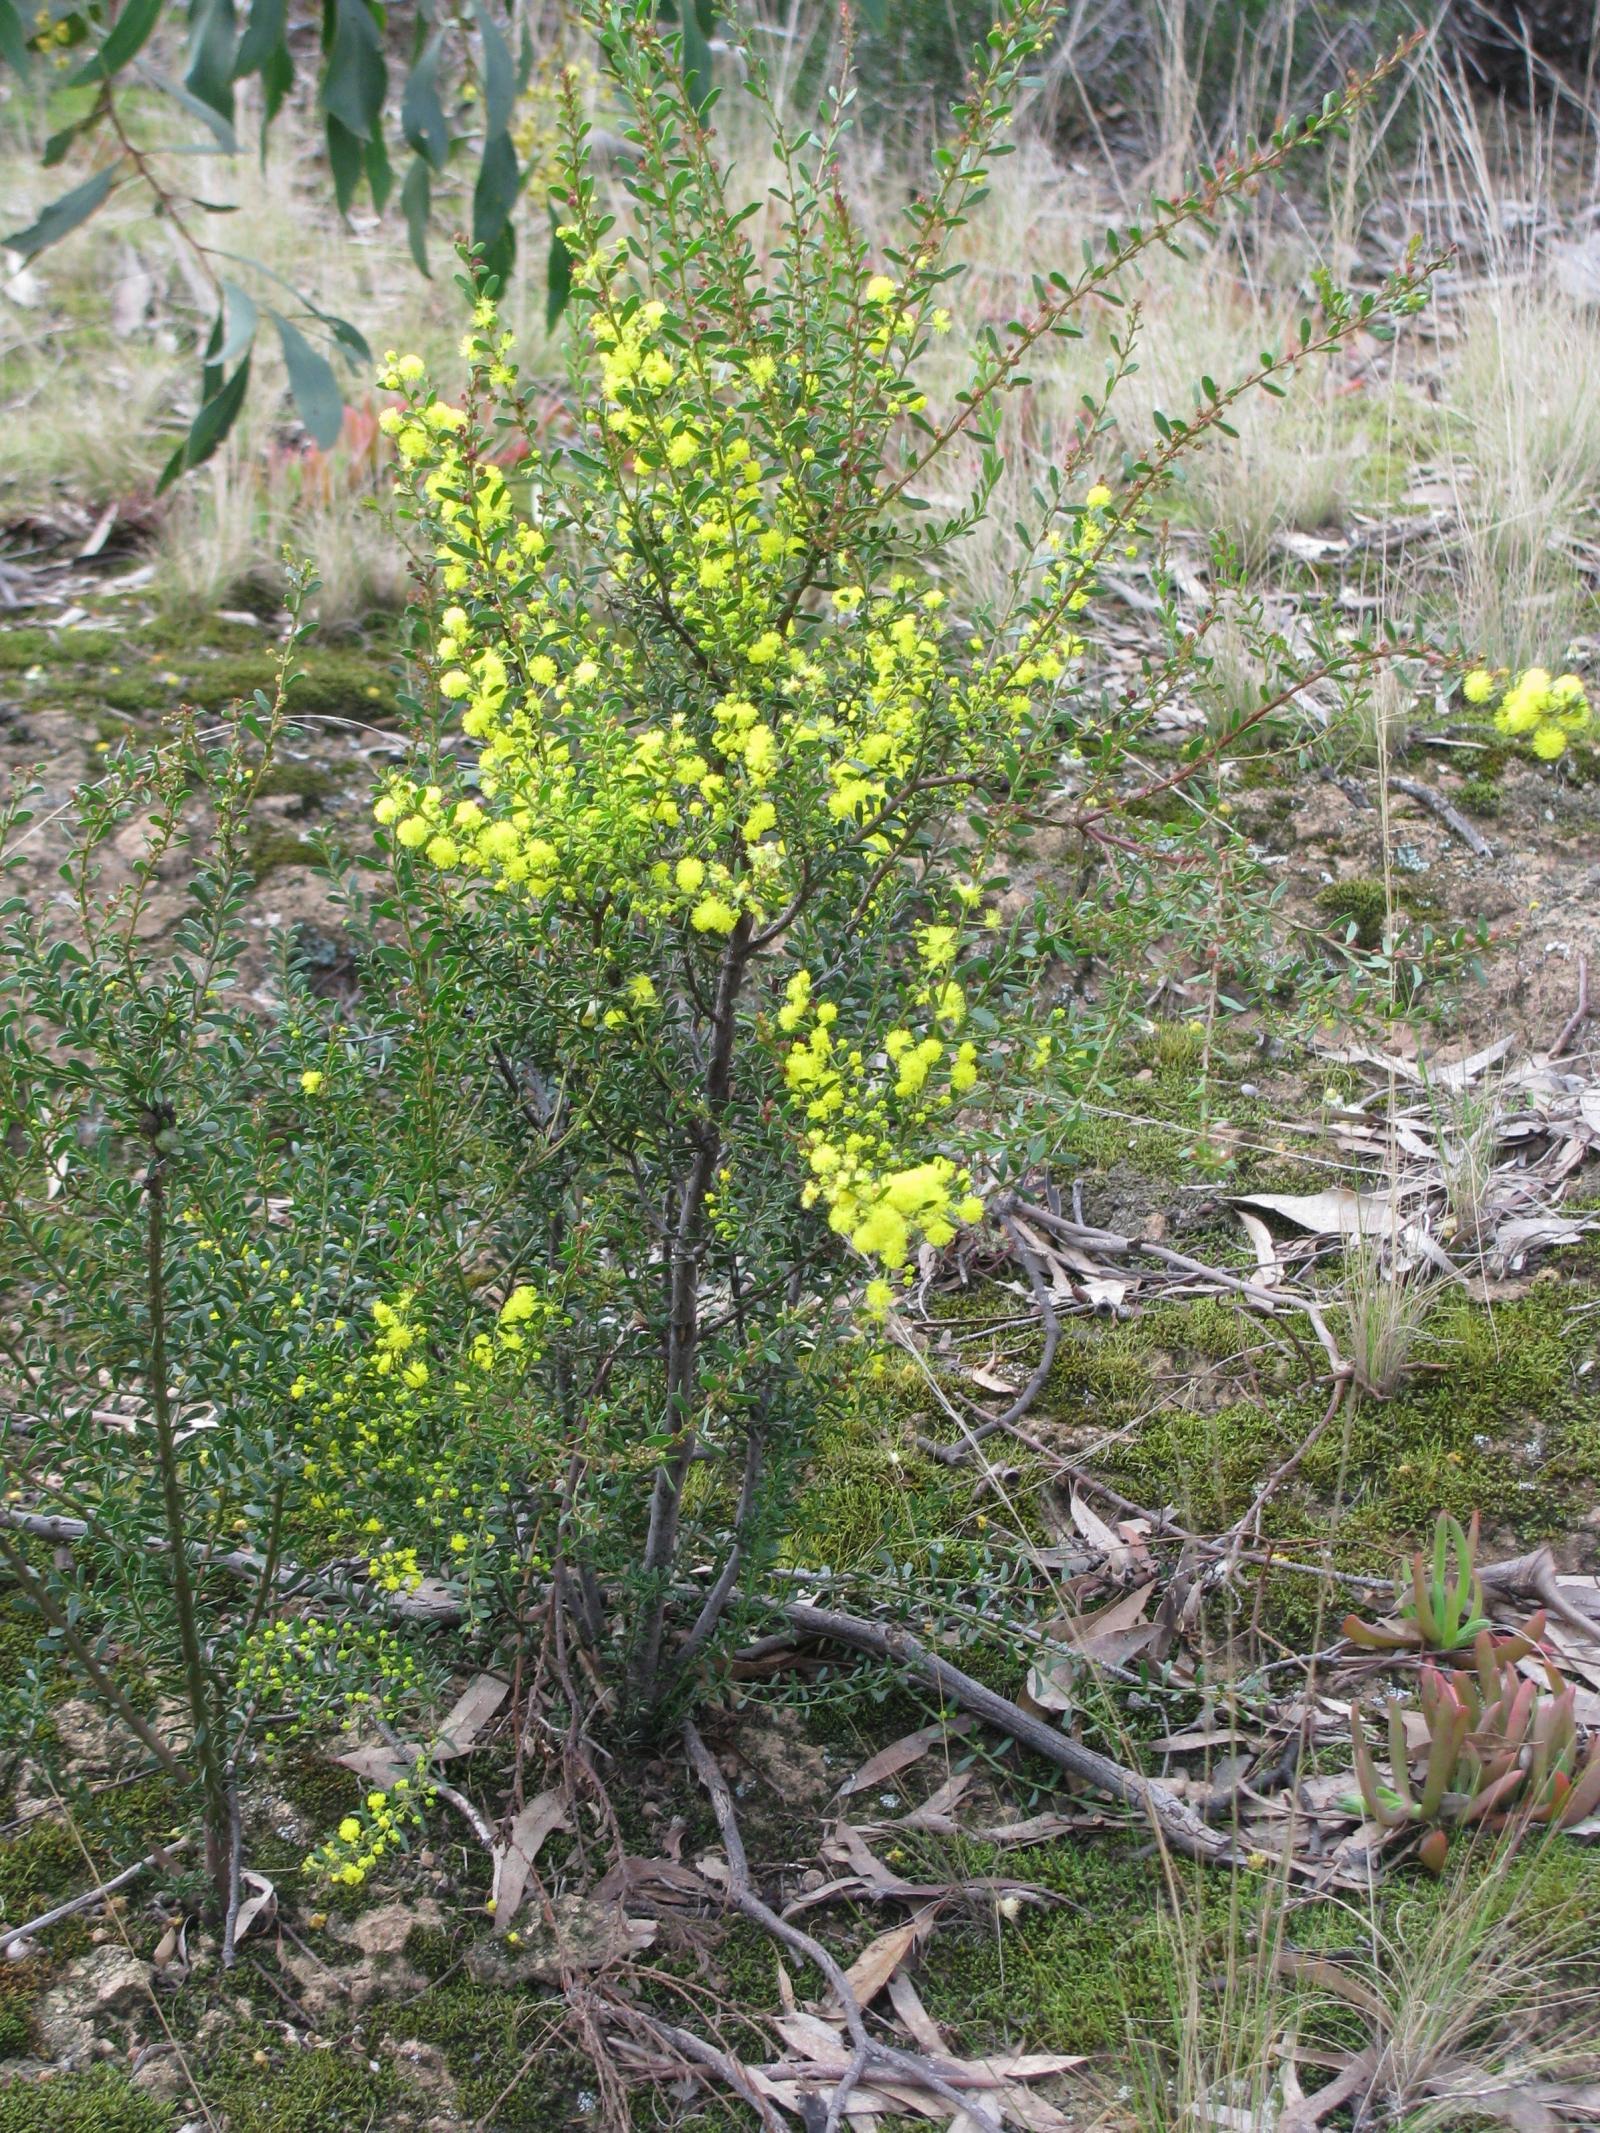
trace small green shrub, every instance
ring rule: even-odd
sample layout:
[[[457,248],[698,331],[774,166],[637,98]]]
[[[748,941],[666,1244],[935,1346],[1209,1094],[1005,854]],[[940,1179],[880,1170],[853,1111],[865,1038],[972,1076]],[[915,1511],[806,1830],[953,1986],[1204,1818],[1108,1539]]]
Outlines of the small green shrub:
[[[464,260],[470,329],[447,394],[409,354],[382,367],[401,507],[422,569],[410,753],[373,799],[387,873],[379,900],[339,885],[355,997],[318,1001],[286,945],[272,1013],[241,984],[250,878],[304,849],[254,816],[295,718],[369,718],[402,701],[364,656],[307,652],[297,571],[285,645],[116,678],[131,707],[166,713],[160,745],[122,748],[78,795],[63,883],[74,935],[20,894],[0,911],[0,1288],[49,1458],[32,1500],[88,1518],[83,1549],[37,1560],[0,1527],[16,1589],[200,1826],[214,1899],[227,1887],[228,1770],[381,1713],[404,1737],[425,1738],[446,1655],[480,1662],[560,1558],[558,1598],[618,1728],[659,1734],[702,1689],[705,1658],[777,1552],[837,1341],[886,1318],[932,1252],[985,1218],[975,1174],[999,1173],[1090,1059],[1085,1030],[1039,999],[1059,924],[1087,923],[1071,888],[1013,910],[1012,881],[1039,816],[1126,853],[1105,924],[1217,927],[1213,897],[1165,862],[1180,832],[1124,819],[1140,734],[1188,674],[1190,633],[1109,728],[1088,653],[1104,552],[1153,542],[1162,490],[1243,399],[1423,301],[1421,260],[1360,297],[1319,280],[1319,316],[1240,378],[1200,383],[1190,417],[1160,416],[1147,456],[1094,479],[1100,432],[1041,478],[1010,580],[970,606],[943,583],[946,551],[982,524],[1006,472],[1004,413],[1034,348],[1063,337],[1146,250],[1211,217],[1336,131],[1370,88],[1359,86],[1048,281],[930,397],[961,236],[1052,16],[1046,0],[1013,0],[898,248],[870,256],[833,180],[838,105],[819,133],[785,122],[754,59],[747,89],[783,174],[758,256],[714,130],[647,0],[582,0],[632,140],[624,238],[595,178],[583,111],[568,97],[552,195],[570,268],[571,382],[559,420],[532,419],[489,263]],[[306,1862],[348,1901],[408,1843],[429,1801],[422,1767],[352,1804]],[[853,1442],[820,1517],[857,1547],[886,1474],[878,1446]],[[1340,638],[1319,654],[1316,675],[1353,683],[1390,649]],[[423,1640],[404,1611],[424,1583],[463,1641]],[[328,1605],[283,1612],[270,1571],[291,1564]],[[107,1430],[97,1409],[108,1383],[138,1408],[135,1431]],[[379,2109],[357,2079],[324,2113]],[[22,794],[0,816],[0,850],[29,819]],[[1063,754],[1083,765],[1082,800],[1062,799]],[[1207,778],[1203,748],[1157,783]],[[956,473],[956,504],[914,509]]]

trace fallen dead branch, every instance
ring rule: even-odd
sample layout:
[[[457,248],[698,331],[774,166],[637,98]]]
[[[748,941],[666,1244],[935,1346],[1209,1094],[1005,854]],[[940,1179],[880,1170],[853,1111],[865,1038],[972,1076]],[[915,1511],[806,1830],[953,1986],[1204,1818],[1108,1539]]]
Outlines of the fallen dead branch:
[[[14,1947],[61,1921],[92,1908],[148,1870],[169,1865],[190,1840],[180,1838],[168,1845],[156,1848],[143,1858],[87,1891],[23,1923],[0,1932],[0,1956],[4,1956]]]
[[[1600,1639],[1600,1594],[1582,1588],[1570,1589],[1561,1585],[1554,1557],[1546,1546],[1522,1556],[1477,1566],[1478,1580],[1486,1592],[1522,1599],[1532,1599],[1554,1616],[1591,1639]]]
[[[931,1652],[905,1630],[795,1601],[784,1608],[788,1619],[797,1630],[906,1667],[937,1688],[949,1700],[1080,1779],[1097,1786],[1147,1816],[1161,1837],[1184,1855],[1215,1865],[1241,1864],[1234,1846],[1162,1785],[1082,1745]]]
[[[278,1564],[272,1571],[273,1583],[281,1595],[336,1599],[425,1625],[452,1626],[464,1619],[464,1606],[457,1592],[439,1579],[425,1579],[411,1592],[382,1593],[333,1567],[309,1572],[290,1564]],[[89,1521],[69,1515],[30,1512],[11,1505],[0,1505],[0,1526],[69,1547],[91,1536]],[[244,1580],[260,1580],[268,1574],[267,1558],[253,1550],[239,1549],[197,1556],[196,1570]],[[153,1553],[166,1553],[168,1544],[163,1537],[147,1536],[145,1546]]]
[[[672,2060],[685,2061],[710,2072],[754,2111],[765,2133],[784,2133],[783,2123],[751,2079],[747,2070],[734,2056],[680,2026],[669,2023],[629,2002],[613,2001],[611,2010],[631,2027],[643,2029],[661,2045]]]
[[[1409,777],[1391,776],[1388,781],[1391,788],[1417,801],[1479,858],[1493,858],[1493,848],[1471,822],[1466,818],[1437,790]]]

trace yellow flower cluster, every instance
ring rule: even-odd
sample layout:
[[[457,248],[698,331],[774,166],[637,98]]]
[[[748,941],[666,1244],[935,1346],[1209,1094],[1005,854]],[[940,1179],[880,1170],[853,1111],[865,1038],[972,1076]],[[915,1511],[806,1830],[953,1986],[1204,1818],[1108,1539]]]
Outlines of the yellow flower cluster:
[[[973,1191],[970,1173],[942,1154],[907,1164],[903,1150],[978,1079],[976,1046],[929,1031],[920,1036],[906,1027],[889,1031],[880,1054],[870,1058],[859,1047],[836,1044],[837,1008],[814,997],[811,975],[802,969],[791,979],[778,1024],[794,1036],[783,1065],[786,1086],[807,1121],[804,1141],[809,1177],[801,1197],[806,1205],[824,1204],[830,1227],[862,1255],[892,1270],[902,1269],[919,1243],[940,1247],[953,1239],[959,1224],[981,1221],[984,1203]],[[928,927],[923,944],[931,975],[924,991],[944,1028],[959,1026],[966,1009],[958,986],[944,972],[956,929]],[[888,1305],[888,1284],[874,1282],[868,1304],[879,1312]]]
[[[559,1314],[530,1283],[512,1288],[489,1329],[479,1329],[464,1340],[457,1373],[437,1378],[429,1359],[430,1329],[419,1315],[413,1290],[373,1302],[365,1354],[353,1359],[336,1353],[320,1369],[309,1361],[291,1386],[310,1508],[328,1519],[328,1545],[335,1549],[361,1544],[374,1587],[389,1594],[414,1590],[424,1574],[417,1546],[385,1541],[385,1521],[363,1510],[375,1484],[405,1484],[412,1509],[423,1513],[433,1534],[463,1536],[473,1534],[473,1546],[493,1546],[477,1495],[463,1486],[459,1444],[429,1451],[429,1433],[459,1439],[466,1408],[501,1366],[523,1368],[541,1358],[546,1330]]]
[[[1551,762],[1564,753],[1570,739],[1587,731],[1592,717],[1587,694],[1579,677],[1569,672],[1554,678],[1543,667],[1528,668],[1506,687],[1493,719],[1497,729],[1508,736],[1526,740],[1535,756]],[[1462,688],[1465,699],[1476,707],[1490,702],[1501,687],[1497,677],[1487,669],[1477,669],[1467,675]]]
[[[398,1776],[389,1790],[375,1789],[367,1793],[360,1812],[343,1816],[335,1835],[307,1856],[302,1865],[305,1874],[329,1883],[353,1888],[359,1886],[390,1851],[406,1848],[408,1829],[420,1829],[434,1794],[426,1779],[426,1760],[419,1755],[411,1777]]]
[[[624,587],[647,579],[719,680],[706,721],[645,713],[649,677],[635,641],[596,616],[577,620],[545,526],[516,512],[497,468],[464,465],[457,412],[434,399],[419,358],[397,358],[383,379],[408,397],[388,418],[412,489],[436,524],[445,583],[465,596],[445,610],[436,644],[440,689],[479,748],[477,791],[465,799],[398,777],[379,796],[374,814],[402,846],[442,872],[473,876],[534,903],[624,906],[648,921],[680,921],[712,939],[767,922],[795,892],[797,847],[820,783],[837,834],[888,849],[897,786],[971,737],[1012,731],[1029,713],[1036,689],[1057,683],[1082,645],[1066,628],[1046,627],[1015,656],[984,665],[953,657],[943,593],[896,573],[879,594],[846,584],[831,596],[832,629],[801,629],[787,599],[796,556],[806,549],[806,497],[794,469],[760,463],[737,399],[780,389],[772,358],[725,359],[715,380],[670,340],[666,304],[613,298],[614,254],[579,263],[595,291],[591,330],[600,395],[586,420],[629,446],[638,485],[619,505],[614,571]],[[492,385],[503,343],[491,305],[479,303],[475,340]],[[802,397],[808,381],[793,372],[785,389]]]
[[[809,435],[823,382],[777,322],[711,338],[648,283],[642,262],[598,223],[561,232],[573,253],[573,316],[589,343],[579,424],[592,488],[533,460],[513,493],[491,458],[514,364],[492,300],[478,298],[467,343],[472,379],[465,425],[414,355],[390,358],[381,381],[404,401],[386,417],[401,460],[399,486],[424,526],[447,595],[433,644],[438,690],[477,749],[476,776],[453,785],[399,773],[377,795],[376,822],[458,897],[503,896],[523,909],[567,968],[579,938],[597,979],[583,1023],[630,1051],[672,1006],[657,985],[679,957],[773,943],[823,868],[893,866],[906,829],[927,814],[929,789],[967,784],[960,770],[1053,746],[1052,706],[1083,647],[1073,622],[1091,594],[1096,557],[1119,524],[1110,490],[1098,484],[1041,556],[1035,597],[993,643],[953,616],[944,591],[902,568],[873,573],[831,549],[835,471],[814,467]],[[967,1006],[955,969],[966,912],[925,932],[921,977],[882,1041],[840,1041],[833,1004],[789,995],[784,1085],[801,1118],[807,1197],[857,1249],[890,1270],[983,1212],[965,1169],[921,1135],[978,1081],[977,1046],[959,1037]],[[854,316],[868,387],[895,419],[922,406],[904,367],[925,329],[946,330],[949,316],[909,301],[890,275],[861,273]]]

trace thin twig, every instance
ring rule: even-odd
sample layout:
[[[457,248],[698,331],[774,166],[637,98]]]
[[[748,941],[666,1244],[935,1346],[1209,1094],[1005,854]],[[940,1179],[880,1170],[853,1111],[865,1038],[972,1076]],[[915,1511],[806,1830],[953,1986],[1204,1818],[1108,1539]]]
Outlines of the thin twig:
[[[995,2117],[970,2094],[963,2096],[930,2060],[889,2047],[868,2036],[859,2000],[841,1966],[823,1945],[772,1910],[755,1891],[730,1791],[716,1762],[692,1721],[685,1721],[682,1735],[690,1764],[709,1796],[722,1838],[729,1874],[728,1899],[750,1920],[818,1969],[838,2002],[854,2050],[830,2101],[822,2133],[836,2133],[855,2087],[870,2065],[877,2064],[926,2088],[994,2133],[1000,2133]]]
[[[493,1855],[497,1847],[494,1831],[483,1815],[466,1795],[432,1772],[431,1767],[425,1781],[429,1789],[444,1799],[462,1815],[487,1850]],[[405,1742],[382,1720],[374,1717],[376,1729],[388,1745],[399,1753],[415,1757],[420,1751]]]
[[[1342,1356],[1319,1308],[1310,1298],[1290,1290],[1268,1290],[1248,1281],[1157,1244],[1136,1240],[1133,1248],[1142,1254],[1179,1269],[1199,1275],[1239,1294],[1270,1314],[1286,1305],[1304,1312],[1328,1358],[1334,1376],[1348,1374],[1350,1367]]]
[[[1295,1450],[1268,1475],[1260,1485],[1248,1509],[1221,1538],[1227,1545],[1226,1569],[1230,1572],[1236,1566],[1247,1537],[1259,1538],[1259,1520],[1262,1512],[1280,1485],[1291,1477],[1321,1439],[1340,1411],[1349,1385],[1354,1375],[1353,1367],[1346,1362],[1335,1374],[1331,1396],[1324,1414]]]
[[[187,1844],[188,1838],[182,1838],[169,1845],[157,1848],[145,1857],[89,1890],[24,1923],[0,1932],[0,1957],[12,1946],[65,1919],[91,1908],[150,1868],[170,1863],[171,1858]]]
[[[0,1531],[0,1555],[21,1587],[26,1602],[55,1629],[97,1693],[150,1752],[169,1775],[186,1785],[193,1781],[189,1770],[169,1744],[150,1725],[115,1679],[106,1671],[75,1624],[25,1557]],[[17,1523],[16,1518],[6,1516],[6,1507],[0,1506],[0,1526]]]
[[[223,1968],[230,1971],[235,1965],[238,1956],[235,1943],[238,1917],[241,1905],[242,1821],[236,1779],[230,1778],[228,1790],[229,1838],[228,1871],[228,1891],[221,1957]]]
[[[1578,987],[1576,1007],[1550,1047],[1548,1057],[1553,1060],[1562,1056],[1589,1014],[1588,965],[1586,956],[1580,952],[1578,956]]]
[[[986,1416],[976,1427],[965,1428],[963,1439],[946,1446],[919,1436],[918,1447],[947,1466],[956,1464],[983,1439],[1000,1430],[1009,1429],[1027,1414],[1047,1381],[1057,1353],[1062,1328],[1036,1254],[1028,1246],[1015,1220],[1008,1212],[1001,1217],[1007,1235],[1026,1274],[1043,1324],[1044,1339],[1040,1359],[1020,1392],[1002,1414]]]
[[[747,2071],[737,2059],[687,2030],[667,2022],[636,2006],[628,2006],[625,2011],[627,2021],[647,2028],[673,2051],[709,2070],[755,2111],[766,2133],[784,2133],[784,2128],[766,2099],[755,2086]]]

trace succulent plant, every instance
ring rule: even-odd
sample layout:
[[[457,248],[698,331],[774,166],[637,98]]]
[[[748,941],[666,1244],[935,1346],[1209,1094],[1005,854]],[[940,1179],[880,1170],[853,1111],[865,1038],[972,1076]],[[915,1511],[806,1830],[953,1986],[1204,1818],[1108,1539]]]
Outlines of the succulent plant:
[[[1341,1627],[1348,1641],[1373,1651],[1427,1651],[1445,1654],[1472,1652],[1479,1636],[1491,1629],[1483,1608],[1482,1588],[1474,1567],[1480,1530],[1476,1511],[1465,1531],[1457,1520],[1442,1512],[1437,1518],[1430,1560],[1419,1550],[1396,1574],[1396,1618],[1373,1624],[1351,1614]],[[1510,1662],[1536,1650],[1547,1620],[1542,1610],[1530,1618],[1521,1631],[1495,1641],[1497,1656]]]
[[[1414,1827],[1427,1831],[1417,1856],[1435,1874],[1443,1869],[1451,1829],[1474,1825],[1500,1829],[1514,1822],[1568,1828],[1600,1807],[1600,1732],[1582,1741],[1576,1719],[1576,1694],[1547,1657],[1543,1659],[1545,1685],[1520,1673],[1517,1661],[1526,1651],[1506,1656],[1506,1644],[1526,1644],[1526,1638],[1498,1641],[1482,1628],[1474,1640],[1473,1665],[1449,1670],[1427,1665],[1420,1673],[1414,1704],[1398,1698],[1387,1706],[1389,1780],[1380,1777],[1360,1705],[1352,1706],[1352,1736],[1361,1807],[1385,1829]],[[1427,1739],[1413,1751],[1405,1721],[1410,1710],[1421,1712]]]

